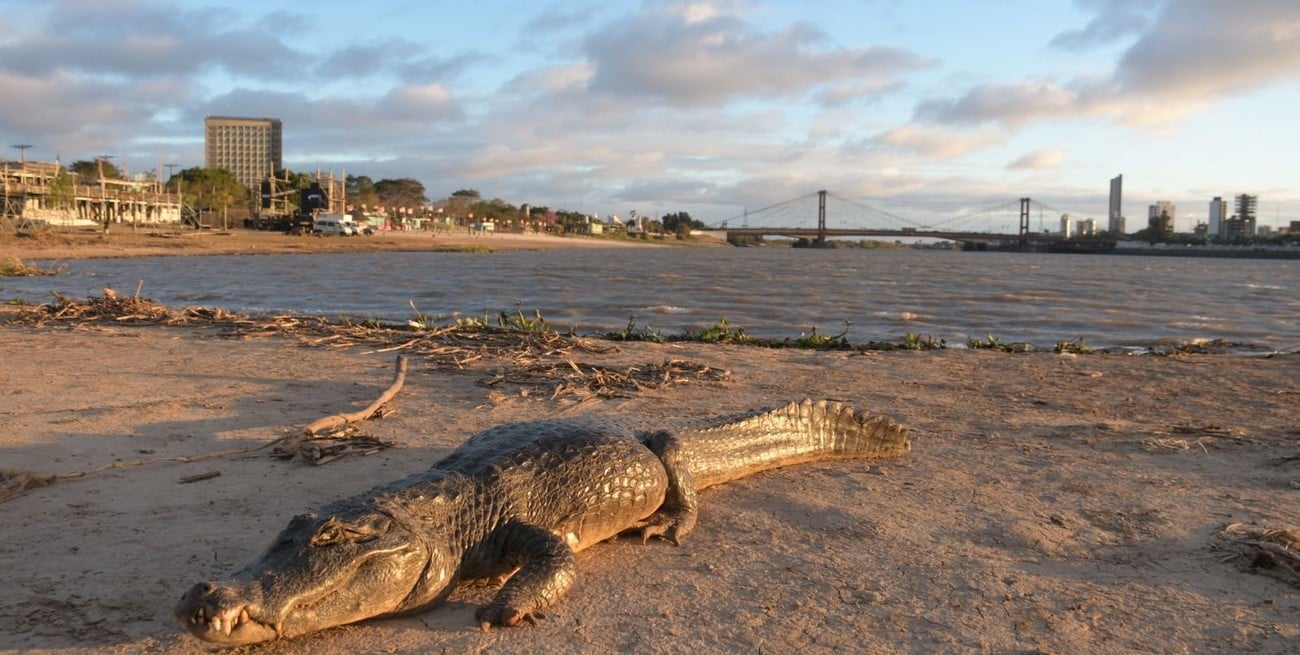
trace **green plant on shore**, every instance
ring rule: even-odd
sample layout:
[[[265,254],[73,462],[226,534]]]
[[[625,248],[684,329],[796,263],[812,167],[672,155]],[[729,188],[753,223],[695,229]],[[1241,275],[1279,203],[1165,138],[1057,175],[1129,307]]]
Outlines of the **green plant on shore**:
[[[715,324],[696,333],[688,330],[684,336],[684,340],[715,343],[742,344],[752,343],[753,339],[746,334],[743,328],[729,324],[726,319],[722,318]]]
[[[486,313],[481,317],[463,316],[458,313],[454,315],[454,321],[457,328],[472,330],[482,330],[490,328],[490,321]]]
[[[904,335],[901,346],[905,350],[928,350],[941,349],[947,347],[943,340],[937,340],[931,335],[923,335],[915,333],[909,331]]]
[[[414,313],[413,318],[407,320],[407,326],[414,330],[423,330],[430,329],[432,325],[432,321],[430,317],[420,312],[416,307],[412,299],[407,301]]]
[[[634,316],[629,316],[629,320],[627,325],[623,330],[616,332],[608,332],[604,335],[606,339],[618,341],[645,341],[657,343],[664,343],[665,339],[660,332],[653,330],[648,327],[637,328]]]
[[[34,306],[38,304],[36,303],[20,297],[15,297],[11,299],[5,304],[13,306]]]
[[[47,269],[34,266],[23,263],[19,258],[11,256],[0,260],[0,277],[25,277],[52,276],[60,274],[63,270],[63,265],[53,269]]]
[[[996,349],[1001,350],[1005,348],[1001,341],[990,333],[988,333],[985,339],[980,339],[976,337],[969,338],[967,342],[967,347],[971,349]]]
[[[1184,343],[1174,347],[1169,352],[1169,354],[1205,354],[1213,352],[1217,350],[1232,347],[1239,347],[1243,345],[1239,343],[1231,342],[1221,338],[1217,338],[1208,340]]]
[[[846,319],[844,331],[836,335],[825,335],[818,333],[816,326],[812,326],[810,333],[802,333],[793,343],[797,348],[824,349],[846,348],[851,347],[846,337],[850,324]]]
[[[1084,354],[1091,354],[1092,350],[1085,345],[1082,336],[1072,340],[1059,342],[1055,344],[1054,352],[1059,353]]]
[[[521,305],[517,303],[515,314],[511,315],[506,312],[500,312],[498,318],[498,326],[504,329],[532,333],[549,332],[553,330],[543,317],[540,310],[534,309],[531,319],[523,314]]]

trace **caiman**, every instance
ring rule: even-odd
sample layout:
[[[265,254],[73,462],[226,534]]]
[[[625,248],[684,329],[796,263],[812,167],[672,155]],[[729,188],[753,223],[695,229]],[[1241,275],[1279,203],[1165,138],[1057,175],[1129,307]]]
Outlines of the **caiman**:
[[[780,466],[835,459],[898,457],[911,449],[906,428],[885,417],[867,414],[837,403],[804,401],[777,408],[711,419],[639,420],[617,417],[535,421],[500,425],[476,434],[427,470],[293,518],[262,557],[223,582],[198,583],[185,593],[173,611],[185,628],[197,638],[225,645],[240,645],[290,637],[371,618],[415,613],[442,603],[460,581],[508,576],[492,600],[476,612],[483,627],[531,621],[572,587],[577,575],[575,552],[628,531],[677,543],[696,525],[698,490]]]

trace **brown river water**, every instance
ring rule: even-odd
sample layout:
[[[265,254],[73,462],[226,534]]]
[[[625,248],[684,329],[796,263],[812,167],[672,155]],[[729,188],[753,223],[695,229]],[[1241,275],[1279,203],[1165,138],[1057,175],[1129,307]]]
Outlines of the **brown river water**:
[[[171,257],[69,261],[62,275],[42,278],[0,278],[0,299],[45,302],[54,290],[77,298],[100,294],[104,286],[131,293],[140,285],[142,295],[169,306],[200,305],[256,314],[278,312],[403,322],[421,313],[442,324],[459,315],[477,317],[521,310],[531,318],[535,309],[557,329],[593,334],[622,330],[634,316],[637,328],[672,336],[726,322],[755,337],[794,339],[814,329],[827,336],[847,331],[849,342],[900,341],[909,331],[962,348],[970,338],[986,338],[1050,348],[1062,341],[1081,340],[1088,348],[1143,351],[1219,339],[1244,352],[1300,351],[1300,261],[898,250],[623,248],[467,253],[384,253]]]

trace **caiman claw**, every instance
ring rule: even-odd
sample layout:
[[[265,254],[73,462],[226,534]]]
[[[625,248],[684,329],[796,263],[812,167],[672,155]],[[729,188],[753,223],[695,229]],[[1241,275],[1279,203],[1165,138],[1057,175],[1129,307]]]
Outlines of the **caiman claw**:
[[[539,619],[545,619],[544,613],[536,612],[525,612],[512,608],[505,607],[496,603],[479,607],[474,615],[482,631],[487,632],[493,624],[509,627],[515,626],[522,622],[526,622],[535,627]]]

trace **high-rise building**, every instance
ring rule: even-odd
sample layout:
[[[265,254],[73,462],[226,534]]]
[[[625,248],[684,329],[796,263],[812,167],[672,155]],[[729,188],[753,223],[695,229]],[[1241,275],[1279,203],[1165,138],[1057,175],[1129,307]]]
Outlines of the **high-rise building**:
[[[1258,197],[1254,195],[1241,194],[1236,197],[1236,211],[1237,217],[1243,220],[1247,220],[1253,224],[1256,222],[1256,212],[1258,204]]]
[[[241,183],[255,190],[260,183],[282,167],[282,125],[280,119],[209,116],[205,120],[205,167],[229,170]]]
[[[1222,198],[1216,196],[1210,201],[1208,219],[1207,236],[1214,239],[1223,235],[1225,223],[1228,217],[1227,204]]]
[[[1176,219],[1176,207],[1173,202],[1161,200],[1149,206],[1148,221],[1148,227],[1152,230],[1167,235],[1171,235],[1175,231]]]
[[[1224,237],[1231,241],[1253,238],[1256,234],[1256,213],[1258,198],[1253,195],[1241,194],[1236,197],[1236,214],[1225,223]]]
[[[1122,174],[1111,179],[1110,184],[1109,211],[1108,230],[1113,233],[1117,234],[1121,234],[1125,232],[1125,220],[1122,211]]]

